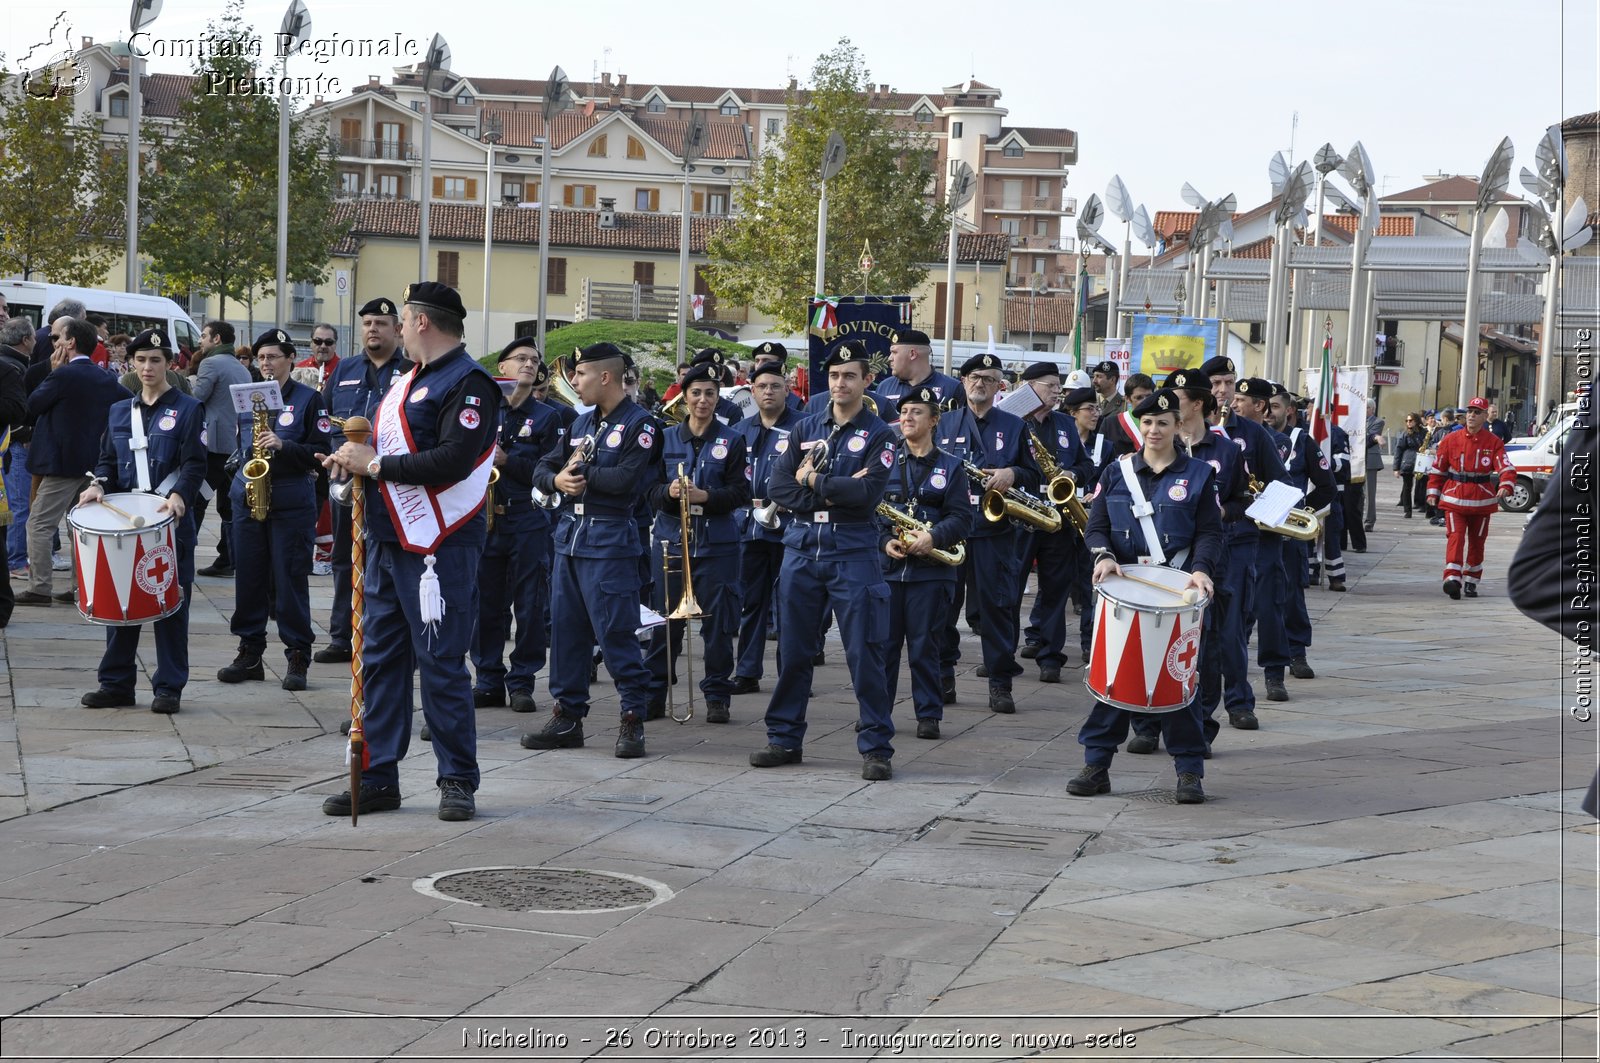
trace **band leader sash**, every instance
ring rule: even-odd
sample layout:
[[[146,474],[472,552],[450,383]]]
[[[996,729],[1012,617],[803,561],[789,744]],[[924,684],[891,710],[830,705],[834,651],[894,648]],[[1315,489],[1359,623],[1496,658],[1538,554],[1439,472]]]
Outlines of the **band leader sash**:
[[[445,538],[474,516],[484,503],[493,461],[493,440],[467,478],[455,484],[442,486],[405,484],[381,480],[383,498],[402,546],[410,552],[426,554],[434,552]],[[377,412],[374,433],[377,452],[381,456],[414,454],[416,448],[406,416],[406,400],[417,371],[415,367],[389,388]]]
[[[1128,410],[1124,409],[1117,416],[1118,421],[1127,435],[1130,442],[1135,450],[1141,449],[1143,445],[1142,435],[1138,423]]]

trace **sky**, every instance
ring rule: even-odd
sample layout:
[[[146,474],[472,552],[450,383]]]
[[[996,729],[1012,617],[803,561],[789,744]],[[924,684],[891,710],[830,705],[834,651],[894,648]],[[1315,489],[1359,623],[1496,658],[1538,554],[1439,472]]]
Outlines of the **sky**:
[[[593,4],[386,1],[380,4],[305,0],[318,39],[411,41],[420,52],[436,31],[450,43],[455,72],[481,76],[542,78],[559,63],[575,81],[620,72],[634,84],[657,82],[779,88],[793,75],[805,81],[815,59],[846,36],[861,50],[874,81],[904,91],[933,93],[971,77],[1002,89],[1007,125],[1069,127],[1079,134],[1080,153],[1067,190],[1082,204],[1117,174],[1148,211],[1186,208],[1179,191],[1186,181],[1211,199],[1234,192],[1243,211],[1269,198],[1268,163],[1275,151],[1297,162],[1328,141],[1342,154],[1359,138],[1372,161],[1380,196],[1417,186],[1427,173],[1478,174],[1502,136],[1517,147],[1516,169],[1533,163],[1533,149],[1547,126],[1600,107],[1595,0],[1348,0],[1332,6],[1261,0],[990,1],[983,4],[937,0],[895,5],[816,0],[800,5],[706,3],[683,5],[616,0]],[[66,13],[72,38],[125,39],[130,2],[9,0],[0,14],[0,49],[9,68]],[[161,40],[195,40],[222,1],[166,0],[150,32]],[[340,77],[346,90],[398,64],[382,58],[352,58],[321,65],[298,59],[290,72]],[[266,36],[277,30],[288,0],[246,0],[245,18]],[[177,73],[189,68],[185,59],[151,57],[149,69]],[[1101,230],[1116,240],[1120,226],[1109,220]]]

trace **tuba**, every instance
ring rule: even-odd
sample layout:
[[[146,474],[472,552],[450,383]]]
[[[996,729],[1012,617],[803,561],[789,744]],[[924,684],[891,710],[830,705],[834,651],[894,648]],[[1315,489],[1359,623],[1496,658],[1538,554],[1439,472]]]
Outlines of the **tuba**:
[[[1065,515],[1080,535],[1087,529],[1088,514],[1078,496],[1075,478],[1059,466],[1050,448],[1046,446],[1036,433],[1030,427],[1029,432],[1030,445],[1045,479],[1045,499]]]
[[[1270,525],[1258,520],[1254,522],[1262,530],[1298,540],[1310,542],[1316,539],[1320,531],[1321,524],[1320,519],[1314,511],[1307,507],[1290,509],[1283,523],[1276,525]],[[1260,481],[1252,473],[1246,494],[1252,499],[1256,498],[1264,488]]]
[[[884,502],[879,504],[876,511],[879,515],[889,522],[897,539],[904,545],[909,546],[913,535],[920,532],[931,532],[931,524],[918,519],[908,512]],[[928,556],[941,564],[953,567],[959,566],[964,562],[966,555],[964,543],[958,543],[946,550],[934,549]]]
[[[268,520],[271,503],[270,453],[261,442],[262,437],[270,431],[269,414],[264,396],[259,391],[253,396],[252,411],[252,442],[251,457],[243,467],[242,472],[245,482],[245,497],[251,518],[259,522]]]
[[[1008,518],[1018,523],[1048,534],[1060,529],[1063,516],[1053,505],[1023,489],[1013,487],[1005,491],[986,489],[980,507],[986,520],[994,524]],[[987,478],[981,469],[969,461],[963,461],[963,467],[974,482],[982,484]]]

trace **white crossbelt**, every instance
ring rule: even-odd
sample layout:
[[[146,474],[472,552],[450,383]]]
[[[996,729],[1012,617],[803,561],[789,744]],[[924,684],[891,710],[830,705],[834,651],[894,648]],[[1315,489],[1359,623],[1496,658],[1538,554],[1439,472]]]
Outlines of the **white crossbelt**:
[[[143,411],[136,397],[132,403],[130,423],[130,447],[134,456],[135,472],[138,490],[148,493],[151,489],[150,472],[147,452],[148,442],[143,421]]]
[[[1147,500],[1137,479],[1133,466],[1132,455],[1126,455],[1118,460],[1122,468],[1124,480],[1132,500],[1132,513],[1138,520],[1146,542],[1146,548],[1155,564],[1165,565],[1167,560],[1152,519],[1153,507]]]

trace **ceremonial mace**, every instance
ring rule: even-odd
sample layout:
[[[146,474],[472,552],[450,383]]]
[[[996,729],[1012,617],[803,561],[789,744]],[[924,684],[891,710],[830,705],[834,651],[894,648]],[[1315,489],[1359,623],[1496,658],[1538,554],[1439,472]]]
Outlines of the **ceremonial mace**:
[[[364,538],[365,506],[364,477],[352,476],[349,482],[349,495],[352,519],[351,570],[352,589],[351,666],[351,721],[349,735],[350,792],[352,827],[358,824],[361,778],[368,756],[363,730],[364,698],[362,664],[364,595],[365,542]],[[340,427],[346,439],[359,445],[367,444],[373,428],[365,417],[353,416],[344,420]]]

